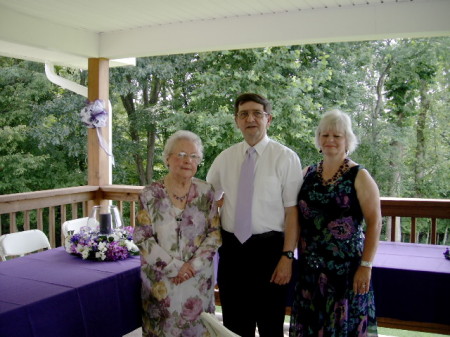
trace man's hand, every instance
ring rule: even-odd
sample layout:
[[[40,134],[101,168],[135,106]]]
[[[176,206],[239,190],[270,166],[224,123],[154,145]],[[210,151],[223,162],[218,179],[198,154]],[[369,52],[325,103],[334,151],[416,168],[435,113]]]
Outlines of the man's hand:
[[[290,259],[285,256],[282,256],[279,261],[272,276],[270,281],[276,284],[280,285],[284,285],[289,283],[291,279],[292,273],[292,267],[293,259]]]

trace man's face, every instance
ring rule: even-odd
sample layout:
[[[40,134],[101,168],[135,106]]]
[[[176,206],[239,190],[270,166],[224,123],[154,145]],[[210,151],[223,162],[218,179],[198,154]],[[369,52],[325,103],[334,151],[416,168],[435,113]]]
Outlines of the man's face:
[[[272,116],[264,111],[263,105],[252,101],[248,101],[239,105],[237,113],[235,117],[235,121],[237,126],[241,131],[245,139],[250,146],[254,146],[261,140],[264,138],[270,125],[272,118]]]

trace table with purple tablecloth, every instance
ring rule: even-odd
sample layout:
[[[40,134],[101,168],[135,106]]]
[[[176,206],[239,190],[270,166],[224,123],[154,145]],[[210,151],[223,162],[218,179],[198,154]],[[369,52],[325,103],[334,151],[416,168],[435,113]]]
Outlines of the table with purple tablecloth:
[[[138,256],[121,261],[107,262],[88,261],[66,253],[63,248],[57,248],[0,263],[0,337],[27,336],[39,337],[122,336],[139,327],[141,323],[140,310],[141,306],[140,291],[140,261]]]
[[[416,322],[425,326],[429,323],[443,325],[444,332],[450,332],[450,260],[446,260],[443,255],[446,246],[390,242],[381,242],[375,258],[372,278],[375,294],[377,317]]]

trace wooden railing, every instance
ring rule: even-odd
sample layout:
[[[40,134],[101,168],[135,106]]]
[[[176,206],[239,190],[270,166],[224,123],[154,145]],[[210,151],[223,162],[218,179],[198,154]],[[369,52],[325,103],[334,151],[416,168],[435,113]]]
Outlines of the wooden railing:
[[[118,206],[125,219],[126,223],[134,226],[136,213],[138,205],[138,198],[143,186],[111,185],[109,186],[85,186],[7,195],[0,195],[0,234],[2,234],[35,228],[43,230],[48,234],[52,248],[61,245],[61,225],[67,220],[87,216],[92,205],[97,204],[102,200],[110,200]],[[386,236],[386,241],[396,241],[399,237],[400,228],[398,218],[408,218],[411,225],[410,232],[410,242],[416,242],[416,219],[421,218],[430,219],[430,244],[437,244],[437,219],[450,219],[450,200],[444,199],[423,199],[389,198],[383,197],[381,201],[382,214],[389,224],[389,230]],[[10,223],[2,232],[2,223]]]
[[[122,215],[126,207],[128,216],[125,222],[133,226],[135,225],[135,216],[137,208],[138,197],[143,187],[141,186],[130,186],[114,185],[101,187],[97,186],[84,186],[15,194],[0,195],[0,234],[16,232],[21,229],[25,230],[36,228],[44,231],[49,237],[50,243],[52,247],[57,247],[63,242],[61,228],[63,223],[67,220],[89,216],[89,208],[103,200],[112,200],[119,208]],[[8,222],[9,226],[5,229],[2,223]]]

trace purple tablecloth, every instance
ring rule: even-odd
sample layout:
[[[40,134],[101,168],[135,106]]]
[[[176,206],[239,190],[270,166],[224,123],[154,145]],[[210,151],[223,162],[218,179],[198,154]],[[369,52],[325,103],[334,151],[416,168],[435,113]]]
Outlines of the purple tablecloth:
[[[66,253],[62,247],[0,263],[0,337],[18,336],[23,337],[31,336],[36,337],[122,336],[139,327],[141,323],[140,310],[141,306],[140,291],[140,257],[133,257],[123,261],[107,262],[84,261]]]
[[[450,284],[450,260],[446,260],[443,255],[446,246],[387,242],[380,242],[374,263],[372,279],[375,293],[376,311],[378,317],[392,318],[401,320],[445,324],[449,324]]]

